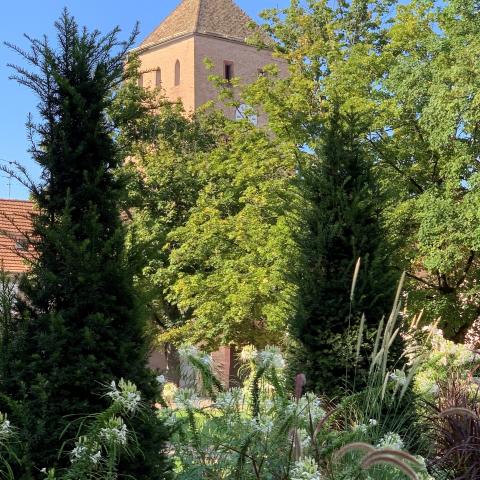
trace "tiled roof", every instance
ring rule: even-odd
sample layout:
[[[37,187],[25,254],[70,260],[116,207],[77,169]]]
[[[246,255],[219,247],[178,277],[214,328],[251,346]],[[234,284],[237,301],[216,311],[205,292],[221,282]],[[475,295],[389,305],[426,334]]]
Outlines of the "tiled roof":
[[[22,234],[31,232],[32,226],[32,221],[31,217],[34,207],[32,202],[13,200],[4,200],[0,199],[0,267],[11,273],[21,273],[26,271],[28,267],[23,257],[31,255],[31,252],[24,250],[27,246],[23,240],[24,238]]]
[[[183,0],[177,7],[142,43],[139,48],[157,44],[170,39],[187,34],[194,33],[208,34],[225,38],[243,41],[253,33],[248,24],[253,21],[246,13],[231,0]]]

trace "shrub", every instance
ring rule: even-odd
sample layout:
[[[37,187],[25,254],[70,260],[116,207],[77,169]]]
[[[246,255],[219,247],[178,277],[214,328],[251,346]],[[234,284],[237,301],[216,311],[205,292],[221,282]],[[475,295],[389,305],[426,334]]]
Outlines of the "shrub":
[[[210,478],[239,479],[317,480],[321,478],[340,479],[401,479],[407,469],[412,469],[417,478],[429,479],[424,460],[417,456],[411,464],[394,466],[396,456],[405,459],[404,440],[399,434],[408,431],[406,424],[412,419],[406,415],[403,421],[398,420],[405,412],[400,410],[413,374],[409,371],[395,374],[387,369],[387,358],[394,330],[394,313],[379,335],[378,349],[384,351],[372,361],[369,386],[363,391],[344,397],[338,404],[310,393],[302,395],[301,388],[305,383],[302,376],[297,377],[296,396],[291,396],[286,388],[285,363],[279,350],[273,347],[258,351],[250,347],[243,350],[239,357],[243,364],[241,372],[245,380],[243,388],[210,390],[215,376],[211,362],[206,355],[192,347],[182,348],[181,353],[184,362],[190,361],[192,376],[198,379],[196,386],[178,389],[168,407],[160,410],[161,419],[172,423],[175,432],[172,439],[177,476],[182,480]],[[338,457],[335,453],[353,442],[368,442],[381,452],[380,460],[387,455],[387,461],[382,463],[373,462],[366,467],[355,452]],[[407,446],[413,442],[407,440]]]

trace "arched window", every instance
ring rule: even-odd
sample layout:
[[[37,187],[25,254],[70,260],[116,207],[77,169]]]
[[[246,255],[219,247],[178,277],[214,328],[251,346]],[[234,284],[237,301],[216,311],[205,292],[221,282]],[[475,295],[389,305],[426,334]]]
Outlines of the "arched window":
[[[180,63],[178,59],[175,64],[175,86],[176,86],[180,85],[181,75]]]
[[[142,74],[140,74],[138,80],[138,86],[141,88],[143,88],[144,84],[144,75]]]
[[[160,88],[161,84],[161,70],[159,67],[155,72],[155,86],[158,88]]]

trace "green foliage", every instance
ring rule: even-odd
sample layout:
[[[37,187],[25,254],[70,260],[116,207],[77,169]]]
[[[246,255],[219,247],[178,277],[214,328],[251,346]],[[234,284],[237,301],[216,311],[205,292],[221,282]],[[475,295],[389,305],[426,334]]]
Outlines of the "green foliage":
[[[47,480],[72,480],[95,479],[113,480],[118,478],[122,459],[132,461],[136,454],[141,453],[137,434],[132,425],[151,422],[150,406],[142,401],[141,394],[133,383],[121,379],[117,384],[113,381],[106,390],[104,397],[109,399],[110,405],[103,411],[99,413],[95,412],[86,417],[75,419],[72,423],[72,429],[75,433],[75,438],[70,441],[71,449],[68,449],[67,442],[62,445],[58,453],[58,458],[66,458],[65,468],[53,468],[43,467],[38,473],[40,478]],[[24,460],[14,454],[20,442],[17,428],[9,422],[6,416],[0,413],[0,477],[10,479],[19,478],[14,476],[14,468],[21,467]],[[157,460],[161,460],[161,453],[157,451]]]
[[[306,263],[300,281],[303,304],[291,329],[298,342],[293,345],[293,355],[297,357],[299,371],[305,372],[312,389],[331,394],[351,384],[351,378],[346,378],[345,371],[354,360],[355,334],[351,327],[357,327],[364,313],[366,330],[361,350],[363,357],[371,349],[372,335],[391,303],[393,279],[391,266],[388,261],[389,249],[381,215],[384,202],[374,171],[374,157],[371,153],[367,138],[375,122],[378,89],[375,84],[382,69],[382,60],[379,56],[386,37],[386,22],[392,1],[359,1],[336,4],[329,2],[293,2],[286,10],[265,12],[267,31],[277,39],[275,54],[288,63],[290,76],[278,79],[273,73],[259,80],[245,92],[245,97],[250,104],[259,106],[269,114],[269,125],[279,138],[296,146],[299,169],[302,176],[302,191],[309,205],[304,214],[308,224],[302,247]],[[350,281],[356,261],[361,256],[362,266],[355,296],[351,305],[348,295]],[[365,368],[358,368],[357,377],[360,382],[365,381]]]
[[[131,275],[125,264],[124,231],[118,209],[123,187],[113,174],[122,159],[113,140],[114,125],[107,119],[106,110],[112,100],[112,91],[124,78],[124,61],[136,33],[125,43],[119,42],[117,29],[104,36],[79,27],[66,10],[57,23],[58,45],[55,49],[45,40],[31,40],[31,50],[26,52],[14,47],[33,68],[32,72],[16,66],[18,81],[32,88],[40,100],[39,111],[43,124],[30,126],[32,138],[38,134],[38,144],[31,149],[33,156],[43,170],[41,186],[32,186],[32,194],[37,207],[31,240],[36,256],[31,265],[31,271],[21,282],[14,320],[14,330],[0,355],[2,391],[12,398],[1,402],[19,429],[19,435],[25,448],[22,470],[26,478],[38,478],[40,469],[46,465],[59,469],[70,463],[67,457],[56,457],[63,442],[66,450],[72,449],[72,419],[102,410],[106,400],[100,396],[102,386],[112,379],[129,378],[135,381],[149,407],[153,428],[139,426],[137,433],[141,452],[119,467],[119,474],[133,474],[138,478],[163,478],[165,463],[158,455],[167,436],[152,414],[156,393],[155,382],[146,365],[149,347],[145,334],[145,322],[134,297]],[[5,328],[1,338],[7,338]]]
[[[242,371],[247,379],[243,388],[230,389],[213,397],[200,398],[194,388],[178,389],[170,402],[170,407],[161,410],[160,415],[173,423],[175,431],[172,442],[178,479],[254,479],[291,480],[350,479],[355,478],[367,480],[404,479],[404,474],[390,458],[399,459],[417,475],[409,478],[430,479],[423,458],[407,455],[400,431],[407,435],[405,424],[409,421],[406,415],[403,419],[405,423],[392,421],[392,414],[398,407],[402,392],[393,376],[383,370],[384,359],[388,356],[388,344],[392,338],[395,322],[393,317],[379,334],[383,351],[373,363],[368,387],[358,396],[346,396],[337,404],[310,393],[292,398],[285,392],[284,362],[278,349],[270,347],[261,351],[245,348],[239,356],[243,363]],[[380,464],[364,465],[362,458],[353,449],[354,442],[369,442],[376,447],[370,448],[385,461]],[[189,346],[184,359],[194,359],[192,366],[209,364],[204,354]]]
[[[478,277],[480,264],[478,260],[479,237],[478,146],[478,79],[479,75],[478,8],[475,2],[450,0],[439,6],[430,1],[415,1],[400,6],[388,34],[388,43],[383,53],[385,64],[384,78],[378,85],[383,97],[372,144],[379,161],[385,168],[381,170],[384,186],[391,198],[386,215],[393,239],[398,245],[396,264],[408,270],[412,279],[410,304],[413,311],[426,307],[424,320],[430,322],[441,316],[441,326],[448,338],[461,341],[479,313]]]
[[[310,228],[305,247],[310,268],[305,277],[302,291],[305,311],[303,318],[299,316],[292,330],[301,344],[299,366],[306,375],[311,387],[327,394],[337,393],[342,386],[347,388],[352,385],[354,372],[358,384],[363,384],[368,376],[364,363],[357,358],[360,354],[365,358],[372,351],[374,335],[381,319],[388,310],[392,299],[392,276],[387,260],[387,245],[379,216],[381,199],[372,173],[370,161],[361,146],[360,136],[354,114],[344,119],[335,114],[319,140],[318,149],[311,165],[304,169],[305,182],[314,208],[309,221]],[[360,351],[354,351],[356,332],[363,314],[363,337],[359,343]],[[356,273],[355,283],[351,294],[349,288],[357,259],[362,263]],[[359,363],[356,373],[350,368],[353,363]]]
[[[130,147],[135,155],[135,168],[129,167],[132,178],[130,189],[133,212],[129,234],[130,254],[139,272],[138,281],[160,325],[166,331],[160,339],[177,344],[200,341],[210,349],[230,343],[264,345],[284,334],[288,320],[294,315],[298,301],[294,277],[299,265],[300,251],[294,237],[300,234],[302,200],[295,184],[295,159],[284,145],[275,141],[265,132],[255,128],[246,121],[234,122],[226,120],[221,114],[204,111],[188,119],[180,106],[167,103],[145,92],[146,100],[156,104],[155,117],[151,119],[150,136]],[[122,137],[127,138],[131,127],[126,121]],[[123,93],[125,102],[132,97],[128,90]],[[144,122],[145,114],[140,115],[139,123]],[[123,111],[121,103],[116,110]]]

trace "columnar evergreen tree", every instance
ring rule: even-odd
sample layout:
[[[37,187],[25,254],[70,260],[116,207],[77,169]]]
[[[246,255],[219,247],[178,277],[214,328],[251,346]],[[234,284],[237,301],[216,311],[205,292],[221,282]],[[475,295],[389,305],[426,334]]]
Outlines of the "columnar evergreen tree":
[[[263,14],[268,23],[264,27],[276,42],[276,54],[289,64],[289,77],[276,78],[272,67],[246,93],[246,101],[251,105],[260,105],[269,116],[269,125],[279,138],[296,146],[299,169],[311,207],[307,213],[310,225],[305,242],[305,274],[300,279],[303,290],[304,309],[293,323],[292,332],[299,344],[292,349],[300,371],[307,373],[311,387],[325,393],[334,393],[345,384],[345,365],[352,362],[355,350],[357,328],[361,315],[365,313],[368,333],[378,324],[384,314],[388,315],[391,300],[389,292],[395,288],[395,281],[388,272],[390,263],[384,259],[385,235],[382,231],[380,214],[382,202],[375,184],[374,157],[370,150],[371,134],[376,124],[383,95],[377,87],[384,70],[382,55],[394,0],[349,0],[334,2],[308,0],[304,2],[294,1],[285,10],[270,10]],[[350,317],[350,288],[356,262],[362,256],[362,266]],[[362,377],[362,369],[357,369],[357,376]]]
[[[125,264],[123,228],[118,208],[122,187],[114,173],[121,160],[114,139],[114,129],[105,112],[113,98],[113,90],[123,79],[125,58],[137,32],[125,43],[118,42],[118,28],[104,36],[78,27],[76,21],[66,11],[57,23],[58,47],[53,49],[45,39],[32,41],[29,53],[14,47],[34,68],[32,72],[16,66],[16,79],[33,90],[40,99],[39,111],[42,123],[30,127],[39,140],[33,148],[33,157],[43,169],[42,184],[31,191],[37,206],[31,244],[36,253],[30,273],[20,286],[22,300],[18,306],[18,322],[13,356],[2,358],[2,387],[17,403],[22,414],[14,417],[15,424],[23,426],[22,435],[27,445],[25,461],[29,466],[28,479],[40,475],[40,468],[69,462],[70,438],[74,437],[78,424],[70,423],[82,416],[103,410],[106,402],[102,395],[106,384],[123,377],[136,383],[143,395],[147,424],[137,425],[138,454],[121,467],[120,474],[131,474],[138,478],[164,478],[164,463],[160,454],[166,434],[154,415],[155,381],[147,367],[148,345],[143,317],[137,306],[132,287],[132,276]],[[57,456],[63,445],[63,455]]]
[[[381,196],[373,175],[371,162],[362,146],[358,129],[358,118],[353,114],[340,115],[335,109],[322,134],[313,159],[304,172],[306,188],[313,208],[310,213],[310,227],[305,247],[309,267],[304,277],[303,290],[305,309],[292,329],[300,345],[301,354],[297,356],[312,388],[324,393],[335,394],[343,386],[351,388],[355,374],[357,386],[361,386],[366,374],[366,362],[356,359],[356,343],[360,326],[360,319],[364,314],[363,339],[361,353],[365,360],[382,316],[388,313],[393,298],[392,293],[395,283],[386,259],[385,235],[380,224]],[[352,282],[358,259],[361,263],[352,293]],[[352,366],[358,362],[358,369]]]

